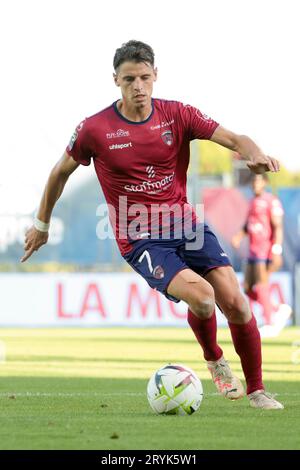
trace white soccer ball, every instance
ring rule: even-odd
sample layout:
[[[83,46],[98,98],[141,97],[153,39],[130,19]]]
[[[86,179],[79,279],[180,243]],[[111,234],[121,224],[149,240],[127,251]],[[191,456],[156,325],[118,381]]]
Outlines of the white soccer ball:
[[[193,370],[181,364],[167,364],[155,372],[149,380],[147,388],[147,396],[150,406],[156,414],[166,414],[189,415],[195,412],[200,406],[203,396],[203,390],[202,383]]]

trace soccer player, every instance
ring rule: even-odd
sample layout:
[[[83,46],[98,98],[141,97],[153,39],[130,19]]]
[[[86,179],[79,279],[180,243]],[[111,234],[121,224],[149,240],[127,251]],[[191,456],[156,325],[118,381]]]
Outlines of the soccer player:
[[[247,395],[252,407],[266,409],[282,409],[283,405],[266,392],[262,380],[262,362],[260,337],[256,322],[242,293],[229,260],[208,226],[202,224],[194,209],[187,203],[186,188],[186,175],[189,162],[189,142],[194,139],[208,139],[237,152],[245,159],[250,170],[256,173],[279,172],[279,164],[277,160],[266,155],[249,137],[229,131],[194,107],[178,102],[152,98],[153,86],[157,78],[157,69],[154,63],[154,52],[150,46],[142,42],[131,40],[117,49],[114,56],[114,82],[121,92],[121,98],[108,107],[80,123],[63,155],[50,173],[33,226],[26,232],[23,263],[47,241],[52,210],[70,176],[80,164],[89,165],[92,159],[110,211],[110,218],[122,256],[150,285],[175,303],[183,299],[188,305],[188,322],[203,350],[204,357],[218,391],[226,397],[233,400],[242,397],[244,393],[242,382],[232,372],[217,341],[215,303],[218,304],[228,321],[235,349],[240,358],[247,385]],[[174,212],[167,225],[164,215],[174,207]],[[144,211],[142,218],[136,214]]]
[[[271,273],[276,271],[281,267],[282,263],[283,225],[283,209],[280,200],[275,196],[265,191],[268,180],[267,173],[261,174],[253,175],[252,180],[252,187],[254,195],[250,203],[247,220],[244,226],[232,239],[232,244],[235,248],[239,247],[243,238],[247,235],[249,240],[249,253],[246,268],[244,286],[245,292],[251,299],[259,302],[263,308],[264,325],[260,330],[261,336],[268,337],[273,336],[277,336],[286,323],[292,312],[291,308],[285,304],[281,304],[278,309],[274,307],[271,300],[269,280]]]

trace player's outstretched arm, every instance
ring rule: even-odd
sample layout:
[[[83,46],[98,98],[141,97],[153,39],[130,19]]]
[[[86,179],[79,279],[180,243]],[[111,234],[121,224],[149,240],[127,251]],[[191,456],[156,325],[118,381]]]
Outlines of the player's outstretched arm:
[[[56,202],[62,194],[65,185],[69,177],[79,165],[65,152],[60,160],[56,164],[52,170],[47,181],[34,224],[26,233],[24,247],[24,254],[20,261],[24,262],[31,256],[33,252],[38,250],[43,245],[47,243],[48,239],[48,231],[51,215]]]
[[[247,136],[236,134],[219,125],[212,135],[210,140],[238,153],[244,159],[248,161],[247,165],[251,171],[257,174],[263,173],[267,171],[275,172],[279,171],[280,167],[278,160],[267,155],[256,145],[254,141]]]

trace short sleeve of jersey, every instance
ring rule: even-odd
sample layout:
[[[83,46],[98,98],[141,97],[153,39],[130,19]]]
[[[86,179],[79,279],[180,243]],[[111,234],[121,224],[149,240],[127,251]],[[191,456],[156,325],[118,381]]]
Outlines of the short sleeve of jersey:
[[[75,161],[81,164],[86,166],[90,165],[93,155],[92,146],[92,140],[88,129],[87,120],[84,120],[77,126],[74,132],[66,149],[67,153],[72,156]]]
[[[197,139],[204,139],[209,140],[216,129],[219,125],[218,123],[203,113],[198,109],[192,106],[179,103],[179,110],[180,118],[190,140]]]
[[[272,216],[281,217],[284,215],[284,211],[281,203],[279,199],[275,197],[274,197],[271,202],[271,204],[270,211]]]

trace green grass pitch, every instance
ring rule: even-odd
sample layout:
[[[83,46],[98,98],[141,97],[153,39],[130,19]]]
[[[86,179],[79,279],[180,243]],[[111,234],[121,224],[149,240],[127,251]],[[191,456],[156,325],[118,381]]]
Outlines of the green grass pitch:
[[[293,341],[300,341],[300,328],[288,328],[277,338],[263,340],[264,377],[267,390],[276,394],[278,399],[284,403],[285,410],[263,411],[250,408],[247,398],[232,402],[217,394],[204,363],[198,345],[189,329],[164,328],[158,329],[109,328],[101,329],[0,329],[0,339],[6,350],[6,360],[0,363],[0,449],[131,449],[152,449],[161,450],[182,449],[300,449],[300,364],[292,363]],[[179,362],[193,368],[203,382],[204,396],[200,409],[192,416],[155,416],[149,407],[146,396],[146,386],[149,378],[156,369],[169,362]],[[235,373],[242,377],[241,366],[233,348],[228,329],[219,329],[219,341]]]

